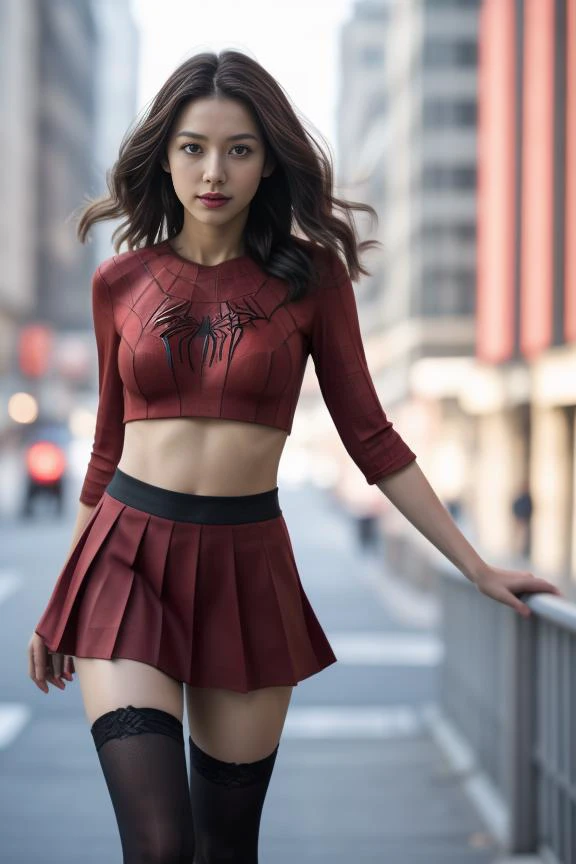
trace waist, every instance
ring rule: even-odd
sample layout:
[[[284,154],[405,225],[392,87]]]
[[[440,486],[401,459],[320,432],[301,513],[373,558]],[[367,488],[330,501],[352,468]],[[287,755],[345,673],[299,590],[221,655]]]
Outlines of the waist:
[[[257,424],[210,418],[173,418],[137,420],[126,423],[122,452],[118,467],[126,473],[152,484],[175,490],[208,495],[248,495],[275,488],[278,484],[278,469],[287,433]]]
[[[117,467],[105,491],[109,495],[130,506],[158,516],[175,520],[205,524],[239,524],[266,520],[276,518],[282,514],[278,497],[278,487],[254,494],[230,496],[216,496],[179,492],[148,483],[126,473]]]

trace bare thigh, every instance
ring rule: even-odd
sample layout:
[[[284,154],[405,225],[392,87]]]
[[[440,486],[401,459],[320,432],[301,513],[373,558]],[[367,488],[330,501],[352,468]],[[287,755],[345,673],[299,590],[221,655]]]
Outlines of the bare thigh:
[[[189,730],[192,738],[197,745],[211,756],[226,762],[252,762],[268,756],[275,748],[280,740],[293,688],[289,686],[268,687],[243,693],[225,689],[185,686]]]
[[[86,716],[91,724],[101,715],[116,708],[131,705],[135,707],[153,707],[169,712],[182,722],[183,718],[183,684],[152,666],[141,662],[127,659],[103,659],[74,657],[74,665],[79,679]]]

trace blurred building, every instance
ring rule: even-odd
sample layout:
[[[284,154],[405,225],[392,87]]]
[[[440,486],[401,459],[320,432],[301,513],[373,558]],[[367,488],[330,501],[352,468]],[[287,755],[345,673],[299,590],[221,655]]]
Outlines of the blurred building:
[[[385,83],[388,95],[388,115],[379,168],[383,176],[383,194],[379,210],[382,217],[381,239],[383,247],[380,311],[381,331],[373,362],[383,399],[412,441],[438,492],[447,499],[463,494],[466,482],[468,425],[457,399],[462,379],[467,373],[475,347],[477,96],[478,0],[412,0],[395,3],[387,40]]]
[[[36,130],[38,107],[36,52],[38,25],[35,0],[4,0],[0,4],[0,201],[0,258],[2,265],[0,276],[0,380],[5,381],[17,352],[17,334],[16,325],[34,306],[36,295],[36,214],[38,197],[37,182],[37,156],[39,144]],[[0,408],[0,430],[6,423],[4,400]]]
[[[444,501],[459,501],[466,493],[473,425],[458,400],[462,383],[474,363],[475,341],[478,35],[480,0],[358,0],[342,34],[340,123],[337,178],[346,198],[372,203],[379,216],[379,231],[365,231],[380,240],[383,247],[364,256],[373,276],[360,279],[356,288],[368,362],[382,402],[400,432],[418,454],[419,461]],[[387,521],[399,534],[421,541],[398,513]]]
[[[97,34],[90,0],[52,0],[48,3],[40,1],[35,4],[37,20],[37,45],[33,56],[37,57],[37,89],[38,109],[35,139],[37,194],[36,218],[29,232],[36,237],[37,272],[37,294],[34,315],[53,323],[57,329],[75,329],[85,327],[87,319],[86,286],[89,282],[93,263],[92,249],[79,244],[75,236],[76,225],[72,217],[94,181],[93,153],[96,130],[95,76],[94,71],[97,66]]]
[[[136,117],[138,102],[139,36],[129,0],[92,0],[97,34],[98,63],[95,71],[96,133],[91,153],[94,158],[93,172],[94,176],[91,194],[99,196],[107,193],[106,175],[116,161],[121,140],[128,128]],[[100,262],[114,253],[110,238],[119,221],[107,221],[93,226],[88,237],[93,244],[93,257],[96,262]]]
[[[40,101],[42,105],[39,135],[47,143],[39,151],[39,272],[43,275],[37,311],[61,329],[91,328],[90,281],[97,263],[112,253],[109,237],[114,227],[112,223],[101,223],[91,230],[88,243],[83,246],[76,238],[77,215],[88,198],[106,194],[106,172],[115,161],[121,137],[134,118],[137,106],[138,34],[131,10],[130,0],[54,0],[38,3],[40,46]]]
[[[50,403],[56,384],[66,386],[86,375],[88,350],[95,354],[92,331],[90,281],[97,262],[111,253],[109,241],[98,246],[98,236],[91,236],[92,242],[82,246],[76,236],[77,218],[88,197],[95,197],[105,191],[105,170],[114,160],[120,137],[134,117],[136,108],[137,32],[130,13],[130,0],[2,0],[0,9],[0,193],[3,205],[0,217],[0,252],[3,264],[0,280],[0,432],[10,424],[5,404],[11,392],[20,387],[30,387]],[[55,380],[27,380],[19,361],[19,337],[22,327],[33,322],[48,326],[53,332],[53,366],[47,375]],[[73,354],[79,355],[75,370]]]
[[[346,197],[371,203],[379,214],[384,192],[384,163],[381,158],[385,142],[389,113],[387,109],[389,94],[385,84],[385,67],[393,0],[361,0],[354,5],[352,17],[340,31],[340,62],[341,78],[337,116],[338,128],[338,146],[337,181]],[[369,262],[371,276],[362,278],[357,287],[363,333],[367,337],[381,329],[381,317],[379,308],[382,283],[381,256],[372,256]],[[373,228],[363,215],[357,214],[357,220],[361,233],[373,236]]]
[[[462,399],[463,406],[477,418],[475,477],[478,522],[483,543],[497,552],[507,549],[512,523],[510,503],[524,484],[529,486],[533,501],[532,559],[535,571],[561,579],[566,576],[576,588],[576,232],[576,0],[484,0],[481,19],[480,86],[478,332],[477,363]]]
[[[349,184],[352,177],[358,179],[358,157],[367,136],[371,134],[378,120],[386,115],[386,90],[383,86],[383,78],[388,29],[394,0],[361,0],[353,7],[353,15],[340,31],[340,83],[337,114],[338,144],[338,178],[340,182]],[[369,178],[371,166],[363,164],[361,168],[364,176]]]

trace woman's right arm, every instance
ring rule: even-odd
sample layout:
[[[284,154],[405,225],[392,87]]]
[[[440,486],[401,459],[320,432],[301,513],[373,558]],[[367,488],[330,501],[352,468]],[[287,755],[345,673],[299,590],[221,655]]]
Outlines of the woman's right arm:
[[[48,683],[61,689],[65,689],[64,679],[72,682],[75,669],[72,657],[60,653],[50,654],[47,649],[41,636],[34,629],[28,644],[28,668],[29,676],[43,693],[49,693]],[[95,505],[89,506],[79,501],[77,515],[72,536],[72,541],[63,566],[67,563],[73,551],[93,512]]]
[[[93,447],[82,488],[70,547],[66,559],[61,569],[65,567],[90,519],[97,504],[119,461],[122,452],[124,435],[123,414],[123,386],[118,369],[118,355],[119,335],[115,328],[111,293],[101,271],[101,264],[92,277],[92,300],[94,327],[97,347],[99,376],[99,396]],[[64,688],[62,677],[71,680],[74,669],[72,658],[59,653],[49,654],[41,636],[34,630],[28,646],[29,676],[43,692],[48,692],[48,683]]]
[[[92,302],[94,327],[98,357],[99,383],[99,396],[93,445],[83,485],[80,494],[80,502],[86,509],[79,510],[77,526],[85,519],[85,510],[96,505],[112,477],[121,457],[123,447],[125,427],[123,423],[124,405],[123,383],[118,370],[118,352],[120,341],[120,336],[116,329],[114,317],[114,307],[112,293],[102,271],[105,265],[100,265],[94,274],[92,282]]]

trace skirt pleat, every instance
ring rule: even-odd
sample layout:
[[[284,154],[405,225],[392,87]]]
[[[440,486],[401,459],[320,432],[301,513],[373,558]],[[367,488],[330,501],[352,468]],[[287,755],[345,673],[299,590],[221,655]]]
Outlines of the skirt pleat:
[[[146,637],[147,643],[158,618],[159,607],[150,600],[148,587],[145,581],[139,578],[136,561],[140,545],[150,517],[145,513],[143,519],[137,511],[124,506],[121,519],[116,522],[116,542],[109,544],[108,555],[101,554],[99,560],[94,566],[95,578],[86,580],[85,591],[78,617],[78,652],[90,656],[92,652],[99,651],[110,657],[114,655],[117,640],[124,629],[123,622],[138,622],[138,628]]]
[[[256,530],[248,537],[241,539],[249,544],[246,560],[240,554],[238,571],[241,615],[249,620],[252,612],[259,625],[247,632],[248,653],[252,663],[254,657],[260,657],[262,674],[269,677],[277,667],[285,669],[288,677],[297,680],[299,671],[294,665],[290,643],[290,637],[286,632],[282,611],[279,606],[278,594],[269,565],[269,555],[263,533]],[[277,520],[273,520],[275,524],[269,523],[267,534],[273,532]],[[249,556],[257,565],[251,570],[248,561]]]
[[[154,666],[172,677],[193,686],[225,688],[245,692],[267,686],[294,685],[337,660],[303,589],[283,516],[239,524],[202,524],[165,518],[126,504],[104,492],[59,576],[47,606],[36,628],[50,651],[81,657],[133,659]]]
[[[62,644],[69,647],[76,645],[76,628],[77,620],[74,606],[77,595],[81,589],[85,573],[97,555],[124,506],[115,500],[113,505],[106,507],[106,502],[101,498],[95,508],[57,580],[52,596],[36,630],[41,636],[45,631],[53,644]],[[63,647],[63,653],[70,653]]]

